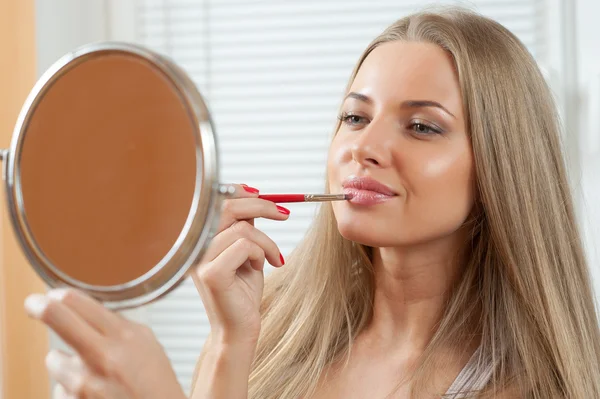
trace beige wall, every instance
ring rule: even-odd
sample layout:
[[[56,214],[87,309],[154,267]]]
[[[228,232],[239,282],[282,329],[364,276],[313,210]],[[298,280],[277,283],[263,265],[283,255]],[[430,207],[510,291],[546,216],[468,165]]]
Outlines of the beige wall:
[[[15,240],[6,211],[4,187],[1,187],[0,199],[0,281],[0,346],[2,378],[2,399],[40,399],[49,398],[49,382],[43,360],[48,349],[48,331],[40,324],[29,319],[23,309],[23,301],[28,293],[44,291],[44,285],[25,260]],[[36,80],[36,61],[34,0],[0,0],[0,147],[5,148],[9,145],[13,127],[22,104]]]

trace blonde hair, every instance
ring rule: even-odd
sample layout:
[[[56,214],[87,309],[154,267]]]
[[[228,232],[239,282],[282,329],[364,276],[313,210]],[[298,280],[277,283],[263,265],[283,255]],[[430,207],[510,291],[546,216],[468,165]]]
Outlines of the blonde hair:
[[[600,336],[590,280],[575,219],[559,138],[559,122],[550,91],[534,60],[520,41],[500,24],[470,11],[456,9],[422,12],[400,19],[373,41],[362,55],[350,79],[349,87],[366,56],[381,43],[398,40],[427,42],[439,45],[453,57],[462,92],[464,110],[473,149],[478,189],[476,223],[471,224],[470,257],[412,382],[413,394],[422,394],[427,388],[426,378],[434,366],[434,353],[441,348],[472,343],[475,335],[468,328],[474,319],[479,326],[481,357],[478,368],[487,360],[494,365],[491,380],[483,390],[471,394],[481,398],[511,391],[518,397],[583,399],[600,398]],[[270,274],[267,279],[262,310],[262,330],[249,382],[249,398],[291,398],[310,397],[327,365],[348,355],[354,339],[368,323],[372,314],[374,283],[370,249],[344,239],[339,233],[331,206],[325,202],[306,237],[289,258],[285,267]]]

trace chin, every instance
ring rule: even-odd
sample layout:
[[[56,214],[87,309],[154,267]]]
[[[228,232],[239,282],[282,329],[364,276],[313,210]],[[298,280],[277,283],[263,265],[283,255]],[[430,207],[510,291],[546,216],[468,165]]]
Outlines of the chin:
[[[361,223],[355,219],[353,220],[340,220],[337,224],[339,233],[346,239],[370,247],[386,247],[398,245],[398,236],[390,237],[389,231],[385,229],[378,229],[376,224],[372,220],[366,223]]]

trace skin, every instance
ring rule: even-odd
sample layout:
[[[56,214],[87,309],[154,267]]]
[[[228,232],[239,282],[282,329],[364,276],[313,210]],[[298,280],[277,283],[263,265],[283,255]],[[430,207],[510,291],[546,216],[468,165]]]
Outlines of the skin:
[[[52,399],[128,399],[147,398],[154,399],[170,397],[177,399],[183,398],[184,394],[169,363],[167,356],[149,328],[125,319],[119,315],[109,311],[99,303],[83,293],[69,289],[56,289],[45,294],[32,294],[25,300],[25,307],[29,316],[42,322],[55,331],[73,350],[74,355],[55,350],[50,352],[46,358],[46,364],[50,377],[57,382]],[[159,377],[160,383],[147,383]]]
[[[442,312],[450,287],[461,270],[457,260],[467,234],[461,227],[471,211],[474,200],[474,168],[470,143],[467,135],[459,86],[450,57],[440,48],[432,44],[394,42],[381,45],[367,57],[350,90],[368,98],[353,95],[344,102],[343,111],[358,116],[346,117],[331,147],[328,164],[332,192],[342,192],[342,181],[350,175],[370,176],[391,187],[398,195],[383,203],[368,207],[346,202],[335,202],[334,208],[339,230],[344,237],[373,247],[376,285],[373,320],[353,345],[349,366],[334,364],[322,378],[320,388],[314,398],[383,398],[392,390],[399,376],[410,376],[415,362],[429,340]],[[285,221],[289,213],[270,202],[256,198],[257,191],[237,185],[235,198],[223,202],[221,225],[193,276],[211,325],[211,334],[203,349],[196,386],[191,398],[246,398],[248,378],[260,330],[259,306],[263,291],[263,268],[265,260],[277,267],[282,267],[278,245],[252,225],[255,217]],[[52,353],[47,360],[49,372],[72,397],[56,391],[54,398],[136,399],[185,398],[166,356],[149,329],[111,312],[84,294],[72,289],[31,295],[25,303],[28,314],[53,329],[76,352],[72,355]],[[451,360],[431,378],[432,390],[445,391],[475,348],[448,348],[444,356]],[[407,107],[405,101],[424,100],[439,102],[451,115],[436,107]],[[405,383],[393,397],[407,398],[410,386]],[[424,124],[443,129],[443,134],[432,133]]]
[[[331,146],[328,165],[331,192],[342,192],[342,181],[350,175],[371,177],[386,185],[398,194],[385,202],[371,206],[356,205],[351,202],[335,202],[333,206],[340,233],[347,239],[374,247],[375,296],[373,321],[356,341],[349,367],[332,366],[333,377],[323,379],[323,387],[316,397],[384,397],[393,387],[399,376],[409,376],[415,361],[427,345],[440,318],[450,287],[460,272],[459,256],[466,240],[466,230],[461,228],[472,210],[474,201],[474,167],[470,141],[467,134],[460,89],[450,56],[438,46],[426,43],[406,42],[391,42],[379,46],[366,58],[349,90],[350,94],[342,106],[342,123]],[[445,391],[469,357],[459,353],[453,363],[436,377],[435,388]],[[445,107],[408,107],[405,103],[420,100],[434,101]],[[395,397],[407,397],[409,385],[405,384]]]
[[[223,201],[219,226],[202,259],[194,270],[192,276],[204,305],[211,327],[211,332],[201,354],[203,360],[198,372],[197,387],[192,394],[191,398],[246,398],[248,390],[248,378],[260,330],[259,308],[264,282],[263,269],[265,260],[277,267],[281,267],[284,261],[276,244],[267,236],[253,226],[255,218],[260,217],[280,221],[288,220],[289,210],[258,197],[258,190],[234,184],[235,190],[234,198]],[[73,355],[51,350],[46,359],[49,375],[58,383],[52,399],[182,399],[186,397],[163,349],[150,329],[110,311],[95,300],[81,292],[71,289],[56,289],[44,294],[32,294],[25,300],[25,308],[29,316],[42,322],[57,333],[73,350]]]

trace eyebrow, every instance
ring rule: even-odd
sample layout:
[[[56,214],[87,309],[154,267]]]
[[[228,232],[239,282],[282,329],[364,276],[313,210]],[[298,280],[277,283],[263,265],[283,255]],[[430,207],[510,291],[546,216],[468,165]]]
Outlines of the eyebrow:
[[[351,92],[347,94],[346,99],[351,98],[353,98],[360,101],[371,104],[373,102],[371,98],[363,94],[358,93],[354,92]]]
[[[439,103],[434,101],[426,100],[409,100],[411,101],[406,101],[402,103],[402,107],[405,108],[414,108],[431,107],[435,107],[441,109],[448,114],[456,119],[456,116],[453,114],[447,109]]]
[[[438,102],[429,100],[408,100],[401,103],[401,108],[414,108],[433,107],[438,108],[442,110],[451,116],[456,118],[456,116]],[[352,98],[369,104],[373,104],[373,100],[369,97],[363,94],[358,93],[354,92],[349,92],[345,99]]]

